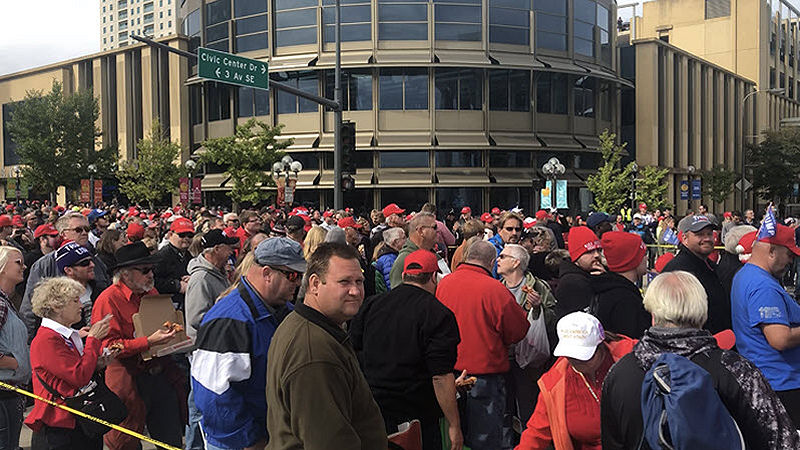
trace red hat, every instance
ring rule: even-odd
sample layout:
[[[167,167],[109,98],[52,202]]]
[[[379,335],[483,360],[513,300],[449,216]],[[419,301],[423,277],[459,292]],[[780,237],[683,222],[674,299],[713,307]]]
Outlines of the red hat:
[[[139,214],[139,218],[144,219],[146,219],[147,218],[147,214],[143,212],[142,212]]]
[[[57,236],[59,233],[52,224],[47,223],[37,227],[34,232],[34,239],[38,239],[40,237],[44,235],[53,236]]]
[[[24,227],[24,224],[20,215],[14,215],[12,218],[12,225],[15,227],[20,228]]]
[[[738,242],[736,249],[740,261],[744,262],[748,261],[752,253],[752,248],[757,236],[758,231],[752,231],[742,236]]]
[[[59,205],[58,204],[55,208],[59,213],[64,212],[65,208],[63,206]]]
[[[170,211],[165,211],[165,212],[161,214],[161,217],[165,219],[171,218],[170,217],[174,214]]]
[[[130,207],[127,212],[128,216],[137,216],[139,213],[139,211],[134,207]]]
[[[133,241],[133,239],[139,240],[143,239],[144,235],[144,227],[140,224],[136,222],[130,222],[127,228],[127,235],[129,240]]]
[[[496,215],[502,214],[500,208],[496,207],[493,207],[491,210],[491,214]]]
[[[348,227],[352,227],[358,229],[362,228],[362,225],[356,222],[354,218],[351,216],[346,216],[348,217],[344,217],[338,221],[338,226],[343,229]]]
[[[734,333],[731,329],[727,329],[713,335],[719,347],[724,350],[729,350],[733,348],[736,342],[736,338]]]
[[[12,211],[14,210],[14,206],[10,204],[6,206],[5,210],[8,212]]]
[[[539,221],[545,220],[549,215],[545,210],[540,210],[535,213],[535,218]]]
[[[723,213],[723,217],[726,218],[732,218],[732,212],[728,211],[727,211]]]
[[[435,254],[428,250],[420,249],[411,253],[405,258],[403,274],[415,275],[429,273],[433,273],[440,272]]]
[[[384,217],[388,217],[394,214],[401,214],[405,212],[405,209],[401,209],[397,204],[393,203],[390,204],[383,208],[382,212],[384,216]]]
[[[638,234],[621,231],[610,231],[603,234],[601,241],[608,268],[613,272],[621,273],[634,269],[640,264],[646,253],[646,248],[641,238]]]
[[[601,241],[593,231],[587,227],[583,226],[578,226],[570,229],[568,236],[568,242],[569,252],[572,262],[574,262],[585,253],[591,251],[598,249],[602,249]]]
[[[405,222],[410,222],[414,217],[414,213],[412,212],[405,216],[405,219],[404,217]]]
[[[656,259],[655,263],[654,268],[657,273],[661,273],[667,264],[675,258],[675,254],[671,253],[665,253]]]
[[[84,208],[79,212],[82,212],[80,213],[86,217],[92,212],[92,209],[88,208]]]
[[[461,214],[471,214],[471,208],[468,206],[464,206],[461,210]]]
[[[326,218],[328,217],[332,217],[333,215],[333,211],[329,210],[327,210],[322,213],[322,216]]]
[[[7,227],[12,226],[12,218],[5,214],[1,215],[0,216],[0,227]]]
[[[169,230],[175,233],[179,233],[194,232],[194,225],[192,221],[186,218],[181,217],[172,222]]]
[[[647,207],[646,203],[643,202],[638,205],[638,209],[646,209]]]
[[[480,217],[480,220],[485,223],[489,223],[493,222],[494,218],[490,213],[486,212],[487,213],[483,213]]]
[[[523,226],[526,230],[527,229],[531,228],[536,225],[537,221],[536,219],[530,217],[526,217],[523,221]]]
[[[800,256],[800,248],[797,247],[795,240],[794,229],[790,227],[778,224],[776,224],[775,235],[757,240],[760,242],[764,242],[785,247],[791,251],[796,256]]]

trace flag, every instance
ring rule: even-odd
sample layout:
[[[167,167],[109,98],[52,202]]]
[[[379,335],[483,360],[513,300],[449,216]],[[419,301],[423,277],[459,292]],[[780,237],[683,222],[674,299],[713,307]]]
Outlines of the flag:
[[[679,241],[677,236],[675,232],[670,228],[669,228],[664,231],[664,232],[662,236],[662,242],[672,245],[677,245]]]
[[[766,214],[758,231],[757,238],[759,241],[763,239],[775,236],[776,232],[776,226],[777,222],[773,210],[773,206],[771,202],[767,209]]]

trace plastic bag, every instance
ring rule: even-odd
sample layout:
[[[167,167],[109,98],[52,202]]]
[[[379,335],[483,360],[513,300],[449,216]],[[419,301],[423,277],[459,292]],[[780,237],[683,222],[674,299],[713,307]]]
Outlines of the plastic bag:
[[[528,313],[528,319],[530,326],[524,339],[516,344],[514,349],[516,362],[522,369],[529,365],[543,362],[550,357],[550,347],[545,324],[544,314],[544,310],[540,307],[539,315],[537,319],[533,319],[533,308]]]

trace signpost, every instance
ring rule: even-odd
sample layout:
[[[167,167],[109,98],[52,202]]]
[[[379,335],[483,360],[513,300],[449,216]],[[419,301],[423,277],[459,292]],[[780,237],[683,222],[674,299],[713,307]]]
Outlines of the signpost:
[[[198,51],[198,75],[203,78],[241,86],[269,90],[269,75],[267,62],[242,57],[206,48],[200,47]]]

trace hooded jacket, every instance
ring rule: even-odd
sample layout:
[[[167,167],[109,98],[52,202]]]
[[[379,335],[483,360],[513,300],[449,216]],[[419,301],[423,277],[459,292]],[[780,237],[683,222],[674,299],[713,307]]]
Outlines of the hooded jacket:
[[[642,437],[641,386],[646,372],[662,353],[674,353],[685,357],[700,365],[711,374],[717,392],[743,434],[747,449],[779,449],[800,448],[800,439],[782,404],[761,373],[751,362],[734,352],[720,349],[714,337],[707,330],[650,327],[630,354],[626,355],[613,366],[604,382],[601,403],[603,449],[627,449],[636,448]],[[641,448],[650,449],[645,440]]]
[[[395,250],[387,244],[382,247],[379,252],[379,255],[374,264],[375,268],[380,272],[384,279],[387,288],[391,287],[390,280],[390,273],[393,265],[398,255],[398,251]]]
[[[594,293],[591,284],[591,275],[572,262],[568,261],[563,261],[559,267],[559,279],[558,286],[554,293],[557,300],[556,309],[556,322],[566,315],[573,312],[581,311],[589,305]]]
[[[187,286],[185,298],[186,322],[186,333],[193,341],[196,337],[198,330],[205,314],[214,304],[219,296],[230,285],[225,274],[207,260],[202,253],[188,262],[187,270],[191,276]]]
[[[592,287],[597,298],[597,310],[596,315],[605,330],[637,339],[641,337],[651,324],[651,315],[644,309],[642,296],[637,286],[625,277],[613,272],[607,273],[590,278]]]

